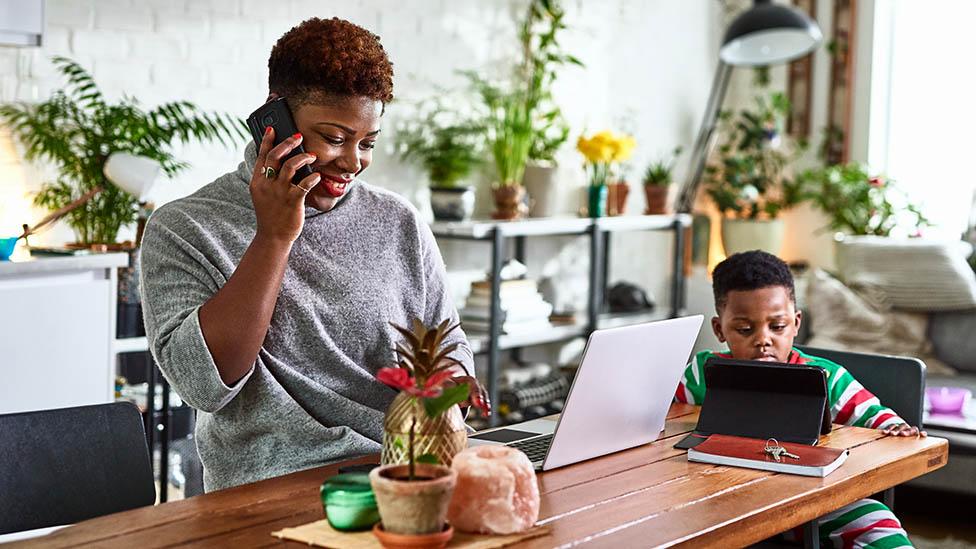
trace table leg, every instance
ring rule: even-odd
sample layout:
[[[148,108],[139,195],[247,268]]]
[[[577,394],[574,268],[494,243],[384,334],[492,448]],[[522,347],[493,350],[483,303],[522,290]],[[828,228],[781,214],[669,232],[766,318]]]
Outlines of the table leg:
[[[807,523],[802,526],[803,534],[803,547],[806,549],[820,549],[818,520],[813,520]]]

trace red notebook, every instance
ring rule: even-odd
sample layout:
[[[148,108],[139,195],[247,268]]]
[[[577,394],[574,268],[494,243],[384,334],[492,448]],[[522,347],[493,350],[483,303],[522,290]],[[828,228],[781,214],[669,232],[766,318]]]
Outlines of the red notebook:
[[[688,450],[689,461],[758,469],[815,477],[825,477],[838,468],[847,458],[849,454],[848,450],[791,443],[781,443],[789,452],[798,455],[799,459],[784,457],[778,462],[764,450],[766,446],[765,440],[717,434],[712,434],[703,442]]]

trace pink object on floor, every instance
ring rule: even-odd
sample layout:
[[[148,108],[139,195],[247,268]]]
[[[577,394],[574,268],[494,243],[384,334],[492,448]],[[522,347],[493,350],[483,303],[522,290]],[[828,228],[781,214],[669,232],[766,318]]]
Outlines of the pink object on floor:
[[[523,452],[506,446],[486,445],[466,449],[455,456],[451,467],[458,472],[457,484],[448,510],[448,521],[459,531],[493,534],[510,534],[524,531],[534,526],[539,514],[540,498],[535,472],[531,463]]]
[[[926,396],[929,402],[931,413],[956,414],[961,413],[971,396],[971,391],[965,388],[953,387],[931,387],[926,389]]]

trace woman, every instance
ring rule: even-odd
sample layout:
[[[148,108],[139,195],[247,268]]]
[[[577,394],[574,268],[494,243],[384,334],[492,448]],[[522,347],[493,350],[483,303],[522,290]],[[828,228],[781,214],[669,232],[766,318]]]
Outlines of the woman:
[[[147,224],[142,253],[142,290],[147,334],[156,363],[182,398],[197,410],[197,444],[204,467],[205,490],[221,489],[380,450],[383,414],[396,392],[375,380],[375,371],[394,362],[392,349],[399,339],[389,322],[405,325],[416,316],[429,325],[458,316],[445,284],[445,268],[432,234],[408,202],[397,195],[369,185],[357,178],[370,164],[385,106],[392,98],[392,67],[377,37],[352,23],[335,18],[307,20],[280,37],[269,58],[269,98],[285,97],[300,131],[273,148],[273,131],[267,131],[259,149],[250,143],[238,168],[189,196],[160,208]],[[462,342],[454,357],[471,373],[474,360],[463,333],[456,329],[447,343]],[[294,185],[290,181],[298,168],[307,165],[315,172]],[[281,160],[300,143],[308,153]]]

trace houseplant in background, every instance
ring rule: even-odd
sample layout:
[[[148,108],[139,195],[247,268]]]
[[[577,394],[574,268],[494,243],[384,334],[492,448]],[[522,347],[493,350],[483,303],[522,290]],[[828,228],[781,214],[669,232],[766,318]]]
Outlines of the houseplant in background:
[[[634,137],[627,135],[616,135],[607,129],[590,137],[580,136],[577,142],[577,149],[585,157],[584,168],[588,174],[589,184],[587,193],[588,197],[588,206],[587,210],[590,217],[601,217],[606,214],[607,206],[608,183],[612,181],[614,174],[614,169],[619,162],[629,159],[636,144]]]
[[[139,213],[138,199],[108,182],[104,173],[105,163],[113,153],[128,153],[158,161],[167,175],[172,176],[187,168],[188,164],[177,159],[170,150],[174,142],[188,143],[217,141],[227,145],[246,135],[243,122],[226,114],[204,112],[185,100],[167,103],[145,112],[135,98],[124,97],[116,104],[108,103],[89,73],[74,61],[63,57],[53,57],[53,63],[61,74],[67,78],[67,86],[43,102],[35,104],[15,103],[0,105],[0,120],[24,146],[26,159],[50,162],[58,169],[58,180],[44,184],[35,198],[35,205],[57,210],[92,192],[89,200],[66,215],[67,222],[76,233],[78,247],[88,247],[95,244],[115,246],[119,229],[135,221]]]
[[[528,161],[522,181],[528,193],[531,205],[529,213],[534,217],[547,217],[556,214],[557,206],[556,153],[569,137],[569,125],[552,96],[552,87],[557,77],[557,70],[567,65],[583,66],[580,60],[564,52],[559,41],[559,32],[567,28],[565,21],[565,12],[558,0],[531,0],[519,33],[523,54],[522,63],[516,68],[517,78],[528,90],[527,99],[531,113],[532,127],[532,144],[529,151]]]
[[[795,158],[800,148],[783,135],[783,125],[790,108],[788,99],[782,93],[776,92],[767,96],[761,95],[755,98],[755,110],[741,109],[736,117],[730,110],[720,114],[725,139],[718,149],[718,160],[705,168],[706,191],[722,215],[722,236],[726,255],[757,248],[778,255],[783,241],[783,225],[778,216],[781,211],[797,204],[803,197],[797,182],[786,177],[786,169]]]
[[[417,104],[415,116],[399,125],[396,134],[396,146],[402,160],[418,162],[426,171],[430,180],[431,204],[435,220],[462,221],[470,218],[474,208],[475,194],[474,187],[459,185],[481,161],[483,146],[480,123],[463,119],[458,111],[450,108],[440,98]]]
[[[406,340],[406,345],[397,344],[398,366],[379,369],[377,377],[380,381],[400,391],[387,410],[384,422],[384,435],[381,461],[384,465],[372,471],[370,477],[382,522],[373,530],[384,544],[384,537],[408,535],[417,538],[430,538],[422,541],[434,542],[441,538],[446,542],[454,531],[445,526],[445,517],[457,475],[450,467],[453,457],[467,445],[467,433],[459,404],[468,398],[487,415],[488,411],[474,379],[453,380],[458,362],[448,356],[458,348],[459,343],[443,346],[444,338],[459,326],[447,320],[430,329],[418,319],[414,319],[411,329],[393,326]]]
[[[835,165],[805,171],[799,176],[798,181],[801,197],[823,212],[829,221],[825,229],[852,235],[890,236],[892,231],[899,226],[907,235],[918,235],[921,228],[929,224],[917,206],[911,203],[905,193],[898,188],[893,180],[877,175],[872,175],[866,166],[854,162],[844,165]]]
[[[673,182],[673,171],[675,163],[683,148],[679,146],[673,150],[669,159],[659,159],[651,163],[644,172],[643,183],[646,201],[645,214],[653,215],[666,214],[668,210],[668,198],[670,189]]]

